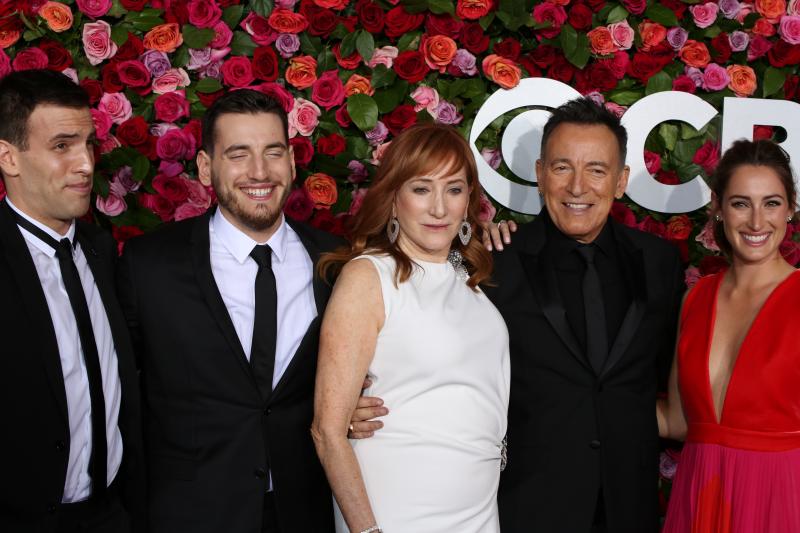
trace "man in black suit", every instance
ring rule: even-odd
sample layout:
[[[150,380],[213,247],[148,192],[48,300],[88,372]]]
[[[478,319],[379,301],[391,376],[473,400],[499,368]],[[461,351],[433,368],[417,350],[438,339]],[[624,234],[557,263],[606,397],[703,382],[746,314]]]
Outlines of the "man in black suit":
[[[8,196],[0,204],[0,336],[2,343],[0,362],[0,400],[5,437],[0,440],[0,531],[121,533],[143,529],[144,485],[138,381],[128,330],[116,297],[113,277],[117,246],[111,237],[94,226],[74,219],[88,212],[94,166],[94,128],[87,94],[66,76],[45,69],[11,73],[0,81],[0,170]]]
[[[223,96],[210,107],[203,120],[204,147],[197,157],[200,181],[215,188],[219,207],[202,216],[180,222],[126,243],[119,280],[120,294],[142,367],[145,406],[145,443],[148,462],[150,524],[153,532],[327,532],[332,531],[332,499],[310,435],[319,330],[319,325],[331,288],[312,273],[321,252],[332,250],[340,241],[326,233],[286,220],[281,212],[295,177],[294,160],[288,141],[287,115],[277,102],[254,90],[237,90]]]
[[[534,222],[521,227],[505,250],[495,254],[494,286],[484,289],[505,318],[510,337],[512,381],[508,425],[508,465],[502,475],[498,496],[501,526],[504,533],[580,533],[589,532],[640,533],[657,531],[657,484],[658,437],[655,410],[658,379],[666,380],[672,357],[680,301],[684,289],[682,268],[676,248],[657,237],[622,226],[608,216],[614,200],[624,195],[629,171],[625,164],[627,133],[617,117],[583,97],[555,109],[543,132],[541,156],[536,165],[539,190],[546,208]],[[376,400],[362,399],[364,408],[354,413],[354,437],[366,437],[381,426],[379,421],[362,421],[384,413]]]

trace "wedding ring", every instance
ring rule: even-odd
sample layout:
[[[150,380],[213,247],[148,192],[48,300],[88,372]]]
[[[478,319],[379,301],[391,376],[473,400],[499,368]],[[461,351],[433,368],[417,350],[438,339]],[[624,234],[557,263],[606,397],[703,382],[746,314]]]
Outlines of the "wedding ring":
[[[351,433],[354,432],[354,427],[352,423],[349,426],[349,430]]]

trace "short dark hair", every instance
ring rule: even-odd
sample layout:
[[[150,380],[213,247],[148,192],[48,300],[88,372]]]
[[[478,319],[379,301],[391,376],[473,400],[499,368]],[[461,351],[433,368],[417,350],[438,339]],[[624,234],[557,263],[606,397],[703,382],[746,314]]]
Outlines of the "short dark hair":
[[[720,205],[733,175],[738,168],[745,165],[762,166],[769,168],[777,174],[784,187],[788,201],[793,209],[796,207],[796,191],[794,179],[790,163],[790,156],[783,148],[773,141],[764,139],[755,141],[742,139],[734,142],[723,155],[710,179],[710,187]],[[732,250],[731,246],[725,235],[722,221],[714,220],[714,236],[717,244],[722,252],[729,256]]]
[[[10,73],[0,80],[0,138],[23,150],[28,149],[28,120],[36,107],[42,105],[53,105],[77,109],[90,107],[89,97],[85,90],[62,73],[44,69],[35,69]]]
[[[548,140],[557,127],[562,124],[601,125],[606,126],[616,137],[619,149],[620,164],[624,166],[627,153],[627,132],[617,116],[601,105],[586,97],[578,97],[563,104],[553,110],[551,115],[544,127],[541,142],[541,154],[544,155]]]
[[[241,89],[228,92],[216,100],[205,113],[202,120],[202,127],[203,149],[211,156],[215,142],[215,127],[220,116],[224,114],[247,114],[270,113],[276,115],[280,119],[287,144],[288,146],[288,117],[282,105],[276,100],[258,91],[250,89]]]

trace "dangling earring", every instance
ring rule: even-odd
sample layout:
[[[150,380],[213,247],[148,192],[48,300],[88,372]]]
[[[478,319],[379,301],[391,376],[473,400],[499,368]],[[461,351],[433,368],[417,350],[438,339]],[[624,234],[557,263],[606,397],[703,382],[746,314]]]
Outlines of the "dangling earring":
[[[386,231],[387,236],[391,244],[394,244],[398,238],[400,227],[398,219],[393,215],[387,226]]]
[[[792,216],[788,216],[786,220],[788,222],[786,223],[791,223],[791,222],[793,218]]]
[[[467,221],[466,214],[464,219],[460,225],[458,235],[462,245],[466,246],[469,242],[472,236],[472,229],[471,224]]]
[[[718,214],[714,216],[714,220],[717,222],[720,222],[721,220],[721,216]]]

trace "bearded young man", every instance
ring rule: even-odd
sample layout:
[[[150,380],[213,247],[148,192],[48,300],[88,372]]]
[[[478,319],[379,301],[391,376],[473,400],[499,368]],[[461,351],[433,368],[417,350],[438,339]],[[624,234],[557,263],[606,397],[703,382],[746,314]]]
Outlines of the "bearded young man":
[[[200,182],[214,187],[220,206],[197,218],[179,222],[126,243],[119,280],[121,298],[142,366],[146,418],[145,445],[149,466],[149,518],[152,532],[332,532],[332,499],[310,435],[320,320],[331,288],[312,274],[320,253],[340,245],[335,237],[285,219],[282,211],[295,177],[293,152],[289,145],[286,113],[277,102],[254,90],[239,90],[224,95],[210,107],[203,119],[203,149],[197,157]]]

